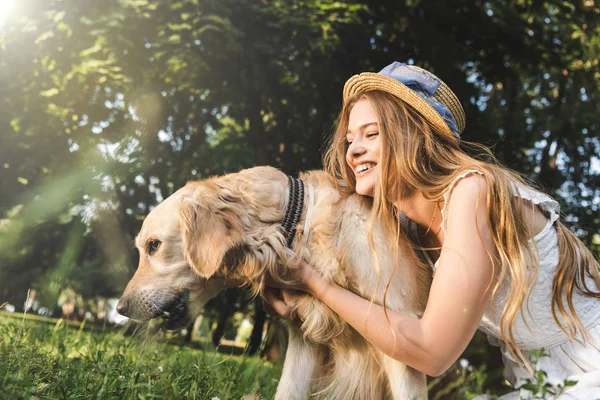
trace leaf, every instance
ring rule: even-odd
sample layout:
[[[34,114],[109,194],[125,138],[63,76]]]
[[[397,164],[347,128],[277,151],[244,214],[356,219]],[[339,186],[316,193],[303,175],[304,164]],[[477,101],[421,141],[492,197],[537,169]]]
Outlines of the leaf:
[[[52,31],[48,31],[44,33],[37,38],[34,43],[37,44],[39,44],[48,39],[54,37],[54,32]]]
[[[180,43],[181,41],[181,36],[177,34],[169,36],[168,41],[170,43]]]
[[[186,23],[182,23],[178,24],[168,23],[169,30],[170,29],[174,31],[188,30],[192,29],[192,26],[190,24]]]
[[[149,5],[148,4],[148,0],[123,0],[124,5],[128,7],[133,7],[133,8],[137,7],[141,7]]]
[[[67,32],[71,29],[62,21],[57,24],[57,29],[60,31],[67,31]]]
[[[536,385],[530,382],[527,383],[521,386],[521,388],[529,391],[533,393],[536,393],[538,389]]]
[[[53,22],[57,22],[62,21],[66,13],[65,11],[59,11],[61,12],[57,12],[53,19],[55,21]]]
[[[12,129],[13,127],[14,132],[18,132],[20,131],[20,127],[19,122],[20,124],[20,118],[16,117],[18,118],[13,118],[10,122]]]
[[[44,97],[51,97],[57,95],[59,92],[60,91],[56,88],[53,88],[40,92],[40,95]]]
[[[547,374],[544,370],[538,370],[536,374],[536,379],[537,377],[538,382],[541,382],[540,383],[544,381]]]
[[[87,49],[81,51],[80,54],[81,57],[86,57],[92,54],[102,50],[102,46],[98,43],[95,44],[95,45]]]

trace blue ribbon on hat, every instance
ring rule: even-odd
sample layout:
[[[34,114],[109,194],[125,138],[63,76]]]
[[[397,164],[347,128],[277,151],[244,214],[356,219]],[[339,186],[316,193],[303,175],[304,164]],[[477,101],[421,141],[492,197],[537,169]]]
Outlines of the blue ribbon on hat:
[[[399,62],[395,62],[382,69],[379,73],[394,79],[405,85],[419,95],[426,101],[440,114],[456,138],[460,138],[455,119],[453,115],[448,108],[435,98],[433,96],[439,88],[441,84],[439,79],[425,71],[411,68],[410,66]]]

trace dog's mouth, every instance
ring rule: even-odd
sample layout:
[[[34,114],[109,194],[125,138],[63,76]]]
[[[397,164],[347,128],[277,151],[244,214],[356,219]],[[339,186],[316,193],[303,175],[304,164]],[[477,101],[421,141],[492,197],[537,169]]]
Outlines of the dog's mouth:
[[[175,330],[183,327],[187,325],[188,307],[188,301],[189,293],[188,289],[183,291],[179,292],[175,298],[163,308],[163,312],[162,316],[167,330]]]

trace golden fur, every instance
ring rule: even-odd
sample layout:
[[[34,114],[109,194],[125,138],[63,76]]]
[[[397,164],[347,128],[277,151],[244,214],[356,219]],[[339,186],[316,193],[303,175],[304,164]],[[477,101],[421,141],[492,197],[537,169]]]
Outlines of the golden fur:
[[[257,295],[263,290],[266,271],[279,280],[283,271],[303,258],[330,280],[380,304],[384,301],[385,282],[391,281],[386,297],[387,307],[408,315],[419,316],[425,306],[431,275],[425,268],[414,268],[422,263],[404,238],[398,256],[388,251],[381,227],[374,222],[371,232],[374,242],[374,252],[370,250],[368,240],[370,205],[365,198],[357,195],[341,196],[335,185],[323,171],[314,171],[300,175],[304,182],[315,187],[315,208],[309,232],[303,232],[307,206],[306,193],[304,210],[292,250],[286,247],[280,227],[287,205],[287,176],[271,167],[258,167],[232,174],[189,183],[149,214],[138,237],[140,252],[140,268],[125,291],[123,298],[139,298],[141,278],[137,275],[145,276],[145,294],[150,286],[167,297],[181,287],[182,277],[177,284],[161,270],[151,266],[154,257],[161,259],[161,251],[169,256],[158,264],[170,264],[184,276],[180,266],[187,265],[188,287],[196,285],[191,297],[197,299],[203,290],[200,286],[209,287],[211,295],[223,280],[249,285]],[[306,294],[297,294],[292,305],[292,313],[301,323],[300,329],[290,323],[290,340],[276,399],[381,399],[390,397],[396,399],[426,398],[425,375],[386,356],[374,348],[323,303]],[[144,254],[145,243],[154,238],[161,240],[161,247],[152,255]],[[169,300],[155,296],[153,301],[158,305],[167,304]],[[303,238],[307,233],[310,237],[305,247]],[[379,274],[372,272],[375,264],[379,266]],[[137,309],[137,318],[145,316]],[[156,278],[151,282],[152,267]],[[374,260],[373,254],[378,254],[378,261]],[[178,286],[170,291],[164,288]]]

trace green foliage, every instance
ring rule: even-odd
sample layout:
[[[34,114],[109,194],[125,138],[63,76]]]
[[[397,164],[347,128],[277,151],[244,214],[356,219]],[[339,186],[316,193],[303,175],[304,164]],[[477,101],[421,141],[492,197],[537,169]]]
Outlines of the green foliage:
[[[442,76],[463,100],[469,118],[465,137],[494,145],[499,156],[512,167],[538,181],[563,201],[567,219],[579,225],[578,232],[595,250],[597,246],[588,233],[597,231],[600,176],[593,166],[598,162],[598,90],[600,79],[597,71],[600,30],[597,7],[575,7],[568,2],[449,2],[439,4],[417,1],[388,3],[373,1],[351,4],[332,1],[207,1],[183,0],[171,3],[155,1],[105,1],[100,4],[70,0],[19,10],[19,18],[6,19],[0,31],[0,82],[4,95],[0,101],[0,146],[2,154],[0,216],[22,204],[22,217],[11,218],[36,245],[28,246],[22,235],[8,235],[9,251],[21,253],[20,260],[1,263],[14,272],[36,264],[41,278],[54,268],[70,232],[63,221],[75,217],[89,226],[80,245],[78,264],[113,265],[112,279],[123,276],[134,267],[132,249],[117,244],[130,242],[147,210],[187,181],[263,163],[278,166],[288,172],[319,167],[326,136],[340,107],[342,85],[349,76],[362,70],[376,70],[393,60],[413,60]],[[25,291],[27,285],[11,285],[2,296],[13,299]],[[34,248],[42,246],[49,253],[42,257]],[[28,286],[42,285],[35,276]],[[36,222],[25,216],[38,214]],[[105,251],[110,244],[120,250]]]
[[[59,322],[54,326],[0,317],[0,360],[0,397],[14,399],[49,398],[148,399],[166,398],[179,399],[240,399],[244,394],[259,393],[265,398],[273,397],[280,373],[279,369],[257,359],[222,355],[212,351],[206,352],[158,342],[150,336],[141,339],[128,337],[108,331],[104,333],[91,333]]]
[[[452,368],[443,376],[433,380],[428,384],[429,398],[433,400],[456,399],[463,399],[470,400],[484,393],[485,389],[485,384],[487,377],[485,365],[475,368],[466,366],[461,367]]]
[[[539,362],[540,358],[549,356],[544,349],[531,351],[530,362],[534,370],[534,374],[532,378],[527,379],[521,388],[531,393],[528,398],[536,399],[555,398],[561,395],[569,388],[577,384],[577,381],[569,380],[567,379],[562,382],[554,383],[547,380],[547,374],[544,370],[536,368]]]

